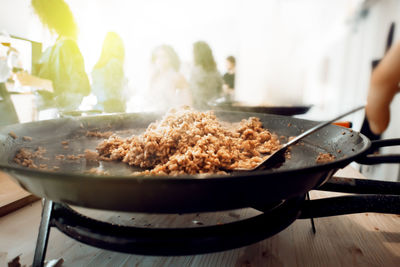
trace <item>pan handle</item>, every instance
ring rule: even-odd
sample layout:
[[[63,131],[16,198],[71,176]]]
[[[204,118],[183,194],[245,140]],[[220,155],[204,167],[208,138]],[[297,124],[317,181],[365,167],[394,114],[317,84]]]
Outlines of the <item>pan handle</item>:
[[[400,138],[393,138],[395,139],[376,140],[372,141],[372,143],[370,149],[365,153],[360,156],[360,158],[356,159],[356,162],[362,164],[366,165],[370,165],[386,163],[400,163],[400,154],[385,154],[387,155],[374,154],[371,152],[383,147],[392,146],[396,146],[400,145]]]
[[[317,190],[336,192],[350,193],[359,194],[381,194],[396,195],[400,196],[400,183],[398,182],[380,181],[376,180],[360,179],[350,178],[336,177],[334,176],[325,183],[316,189]]]
[[[362,213],[371,212],[391,214],[400,214],[400,207],[399,203],[400,199],[399,195],[373,195],[351,195],[327,198],[312,200],[306,200],[303,205],[301,212],[300,219],[316,218],[323,217],[342,215],[357,213]]]

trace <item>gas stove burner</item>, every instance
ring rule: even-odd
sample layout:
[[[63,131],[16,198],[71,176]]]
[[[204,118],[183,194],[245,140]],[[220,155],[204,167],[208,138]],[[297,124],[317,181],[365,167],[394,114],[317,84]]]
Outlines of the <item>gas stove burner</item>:
[[[262,212],[262,214],[249,218],[221,225],[205,226],[186,228],[147,228],[117,225],[89,218],[73,210],[68,205],[45,200],[33,266],[43,266],[50,227],[55,227],[65,234],[78,241],[96,247],[121,252],[136,254],[158,256],[172,256],[208,253],[232,249],[248,245],[260,241],[278,233],[287,227],[297,219],[309,219],[354,213],[373,212],[400,214],[400,183],[332,177],[328,182],[316,189],[319,190],[352,193],[357,193],[362,195],[349,195],[313,200],[309,200],[308,194],[281,201],[266,204],[261,207],[252,207]],[[312,219],[312,227],[315,234],[315,227]]]
[[[264,206],[262,214],[246,219],[224,224],[186,228],[148,228],[118,225],[96,220],[85,216],[75,211],[65,204],[55,203],[49,200],[45,200],[38,240],[33,266],[41,266],[44,260],[48,236],[49,227],[55,227],[65,234],[76,240],[89,245],[118,252],[157,256],[171,256],[201,254],[215,252],[232,249],[248,245],[265,239],[280,232],[296,220],[300,215],[300,211],[306,196],[300,196],[289,200],[275,202]]]

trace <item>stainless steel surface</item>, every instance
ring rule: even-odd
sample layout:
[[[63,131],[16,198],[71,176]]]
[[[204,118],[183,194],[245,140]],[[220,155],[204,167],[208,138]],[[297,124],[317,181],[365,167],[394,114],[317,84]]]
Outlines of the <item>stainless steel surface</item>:
[[[53,202],[50,200],[44,199],[44,206],[42,212],[41,223],[40,223],[36,246],[33,263],[32,266],[35,267],[42,267],[45,259],[48,241],[49,235],[51,215],[53,208]]]

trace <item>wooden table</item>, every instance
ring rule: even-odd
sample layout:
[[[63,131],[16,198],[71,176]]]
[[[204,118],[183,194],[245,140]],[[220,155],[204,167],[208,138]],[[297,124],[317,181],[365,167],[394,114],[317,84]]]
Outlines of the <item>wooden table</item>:
[[[0,217],[5,215],[18,209],[34,201],[38,200],[38,198],[34,196],[30,193],[21,188],[17,183],[13,182],[9,176],[5,172],[0,172]]]
[[[169,257],[153,257],[111,252],[88,246],[71,239],[54,228],[51,229],[46,259],[64,258],[64,266],[400,266],[400,215],[390,215],[366,213],[315,219],[317,234],[312,233],[309,220],[297,220],[285,230],[270,238],[252,245],[224,252],[193,256]],[[21,264],[31,264],[40,220],[41,203],[38,201],[13,213],[0,218],[0,266],[15,257],[21,254]],[[165,215],[161,216],[132,213],[124,213],[108,212],[78,208],[79,211],[92,217],[116,223],[148,227],[163,227],[184,226],[197,227],[193,221],[199,221],[206,225],[222,223],[253,216],[259,213],[252,209],[243,209],[225,212],[182,215]],[[347,167],[336,175],[357,178],[363,177],[351,167]],[[339,194],[315,191],[311,191],[311,198],[327,197]]]

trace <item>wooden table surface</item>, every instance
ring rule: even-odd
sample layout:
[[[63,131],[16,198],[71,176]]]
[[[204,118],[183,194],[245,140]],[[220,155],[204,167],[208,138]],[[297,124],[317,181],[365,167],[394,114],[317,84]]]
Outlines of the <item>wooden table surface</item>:
[[[5,215],[18,209],[28,204],[38,200],[38,198],[30,193],[21,188],[18,184],[14,182],[10,176],[3,172],[0,172],[0,217]]]
[[[117,253],[99,249],[82,244],[66,236],[53,227],[51,231],[46,260],[61,258],[65,259],[63,266],[400,266],[400,215],[391,215],[368,213],[331,217],[315,219],[317,234],[312,233],[309,220],[297,220],[285,230],[270,238],[252,245],[228,251],[194,256],[168,257],[154,257]],[[21,263],[29,266],[32,262],[35,244],[40,221],[41,203],[38,201],[24,208],[0,218],[0,266],[5,266],[6,262],[21,254]],[[76,208],[91,217],[115,223],[148,227],[168,227],[181,226],[198,227],[193,221],[199,221],[206,225],[228,222],[252,216],[259,213],[252,209],[243,209],[224,212],[182,215],[150,215],[131,213],[106,212],[102,211]],[[363,177],[349,166],[335,175],[349,177]],[[311,198],[327,197],[339,194],[326,192],[312,191]]]

